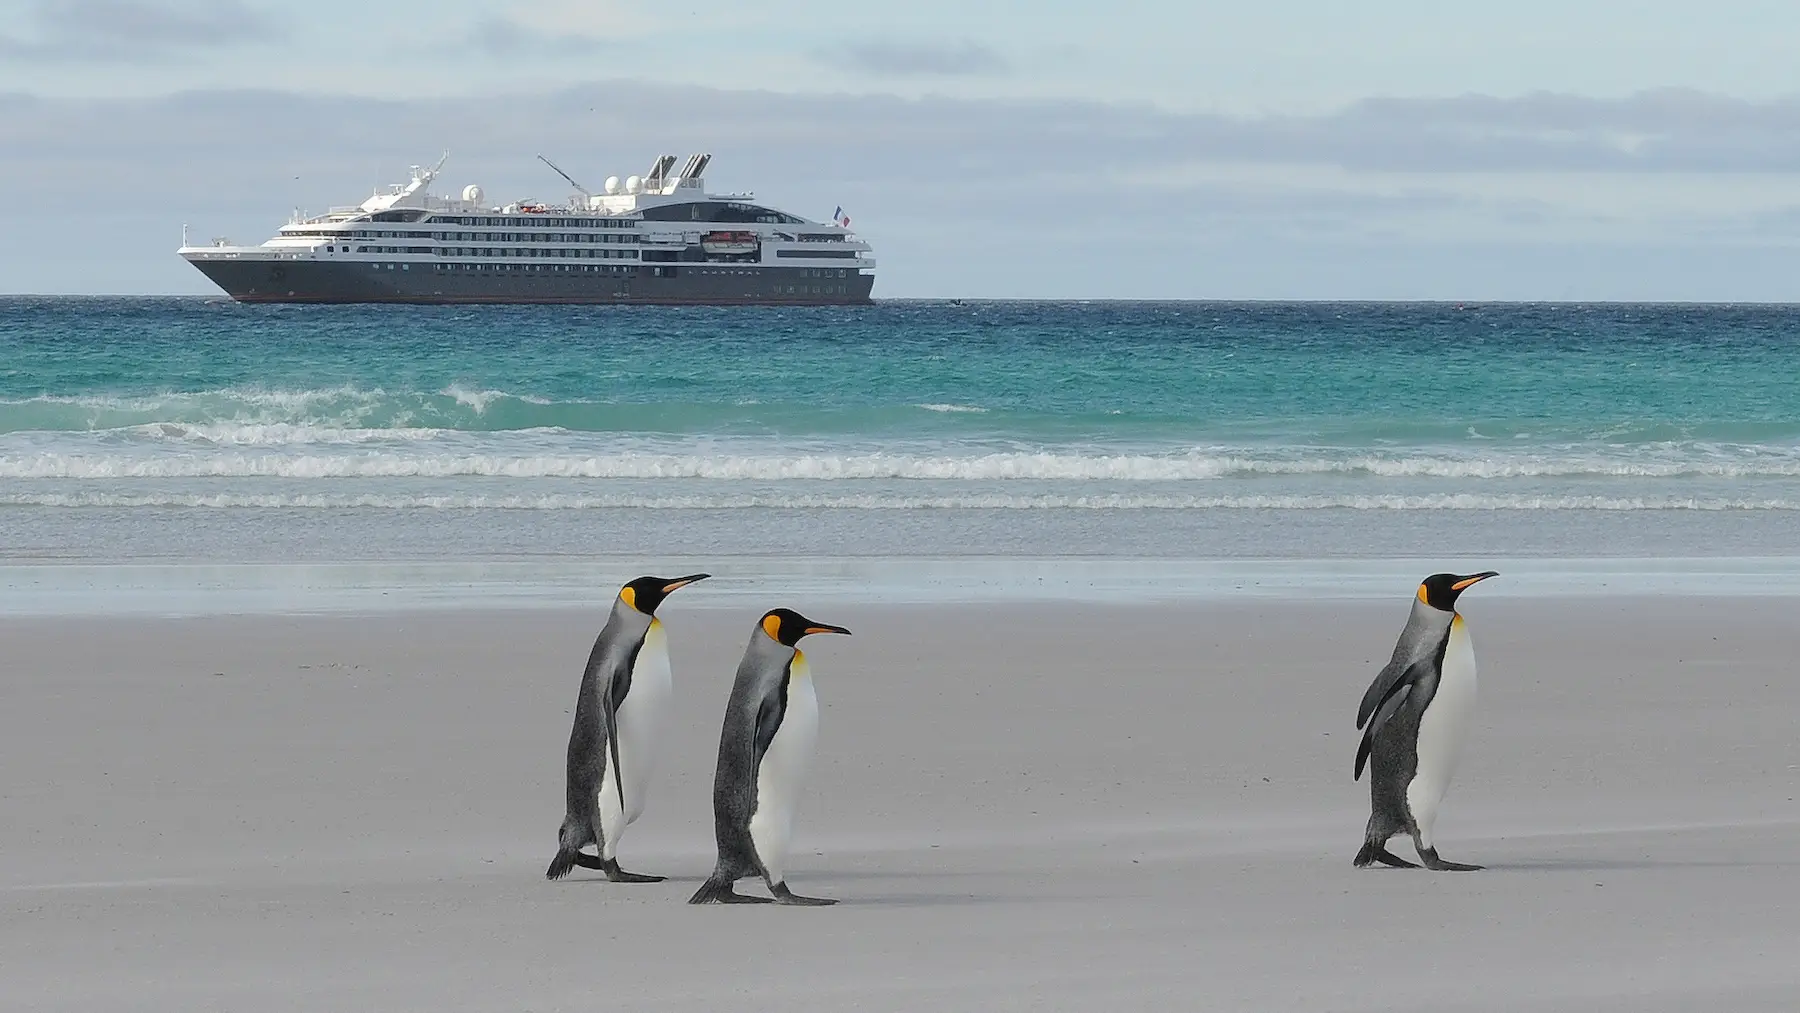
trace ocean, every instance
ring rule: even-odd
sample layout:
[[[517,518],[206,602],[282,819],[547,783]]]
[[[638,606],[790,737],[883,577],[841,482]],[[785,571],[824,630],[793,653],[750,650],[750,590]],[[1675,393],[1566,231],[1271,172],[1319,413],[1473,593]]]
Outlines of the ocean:
[[[0,551],[11,564],[563,561],[604,558],[1243,560],[1784,557],[1800,554],[1800,307],[1651,305],[1269,304],[1078,302],[891,302],[847,308],[245,306],[221,299],[6,298],[0,308]]]

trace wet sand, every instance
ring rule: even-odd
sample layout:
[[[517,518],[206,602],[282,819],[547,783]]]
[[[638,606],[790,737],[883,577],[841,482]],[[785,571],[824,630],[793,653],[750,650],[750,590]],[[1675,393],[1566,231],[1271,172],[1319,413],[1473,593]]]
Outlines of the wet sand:
[[[1408,603],[1294,602],[1081,607],[1065,604],[946,607],[784,602],[856,634],[808,642],[822,707],[819,753],[788,866],[796,891],[842,898],[832,909],[688,907],[684,902],[711,867],[710,780],[724,698],[756,609],[667,605],[677,702],[653,797],[621,848],[626,868],[670,875],[663,885],[613,886],[585,871],[557,884],[542,879],[561,815],[562,759],[577,681],[602,610],[448,611],[365,616],[27,619],[0,622],[0,1008],[44,1010],[1168,1010],[1771,1010],[1800,1008],[1800,684],[1792,632],[1800,598],[1465,599],[1483,670],[1476,732],[1436,833],[1445,858],[1490,866],[1471,875],[1351,868],[1367,809],[1366,785],[1351,782],[1356,701],[1393,644]]]

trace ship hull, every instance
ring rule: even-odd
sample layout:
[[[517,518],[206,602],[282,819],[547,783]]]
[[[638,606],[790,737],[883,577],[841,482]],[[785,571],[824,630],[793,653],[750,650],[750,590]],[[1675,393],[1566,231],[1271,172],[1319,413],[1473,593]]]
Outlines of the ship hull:
[[[299,303],[747,305],[858,305],[870,303],[874,277],[853,269],[682,264],[665,266],[633,265],[615,273],[555,269],[558,265],[503,265],[497,269],[475,270],[476,265],[421,262],[394,263],[194,257],[189,262],[234,299],[242,302]]]

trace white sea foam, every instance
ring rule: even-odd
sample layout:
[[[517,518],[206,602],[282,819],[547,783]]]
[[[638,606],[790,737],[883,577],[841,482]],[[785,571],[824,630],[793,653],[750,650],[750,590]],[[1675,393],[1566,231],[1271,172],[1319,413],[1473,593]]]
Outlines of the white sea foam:
[[[941,413],[985,413],[989,410],[985,407],[942,403],[927,403],[916,406],[924,410]]]
[[[436,440],[451,434],[451,430],[429,427],[375,428],[352,428],[283,423],[228,423],[196,424],[164,422],[132,427],[127,431],[134,437],[151,441],[216,445],[272,447],[313,444],[364,444],[401,443]]]
[[[452,398],[458,403],[473,409],[477,415],[485,414],[490,405],[500,400],[512,398],[538,405],[551,404],[548,399],[524,395],[516,395],[503,391],[491,389],[472,391],[453,383],[439,393]]]
[[[494,447],[430,449],[431,441],[466,437],[428,428],[397,430],[324,430],[275,426],[177,427],[164,423],[158,438],[199,446],[172,449],[47,449],[0,453],[0,478],[47,479],[276,477],[285,478],[470,477],[847,481],[858,480],[1175,482],[1282,476],[1335,475],[1355,477],[1484,480],[1547,478],[1782,478],[1800,476],[1800,455],[1672,458],[1524,455],[1485,458],[1329,456],[1261,457],[1233,453],[1164,455],[1085,453],[1068,451],[911,454],[890,452],[728,453],[627,451],[595,454],[556,443],[557,431],[541,430],[520,436],[511,453]],[[307,445],[368,444],[354,452],[308,452]],[[260,452],[241,447],[283,448]]]
[[[169,424],[202,426],[248,424],[284,424],[302,428],[351,428],[402,429],[422,413],[446,425],[483,429],[480,419],[497,403],[510,400],[538,407],[554,403],[545,397],[488,389],[472,389],[456,384],[435,392],[413,391],[390,392],[378,387],[345,386],[295,390],[235,388],[133,395],[44,395],[21,399],[0,399],[0,429],[18,432],[74,432]]]
[[[768,495],[744,494],[644,496],[640,495],[520,494],[243,493],[113,492],[85,490],[61,492],[0,493],[0,505],[82,508],[171,508],[569,510],[607,509],[724,510],[765,509],[852,510],[1272,510],[1445,511],[1800,511],[1800,499],[1657,496],[1632,497],[1496,495],[1302,495],[1280,496],[1034,495],[984,494],[924,496],[876,493],[857,495]]]

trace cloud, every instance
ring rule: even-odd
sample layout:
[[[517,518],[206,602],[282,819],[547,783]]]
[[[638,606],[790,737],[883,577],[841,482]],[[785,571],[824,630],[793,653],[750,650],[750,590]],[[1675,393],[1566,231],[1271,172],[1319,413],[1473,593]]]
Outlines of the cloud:
[[[497,58],[587,55],[595,52],[603,43],[603,39],[572,32],[551,33],[506,19],[490,18],[477,23],[453,48],[474,51]]]
[[[0,34],[0,55],[38,61],[144,60],[165,57],[176,52],[219,48],[269,37],[274,25],[264,14],[240,0],[163,0],[39,0],[24,21],[35,29],[27,38]]]
[[[992,48],[971,41],[938,43],[872,40],[852,43],[815,54],[821,62],[854,72],[887,77],[917,77],[934,76],[955,77],[1000,75],[1010,71],[1009,63]]]
[[[515,0],[508,4],[504,20],[514,25],[547,35],[570,32],[611,36],[636,35],[650,31],[667,18],[680,14],[693,14],[691,10],[679,12],[664,4],[650,11],[634,0]]]
[[[602,52],[607,44],[685,29],[679,17],[695,18],[695,11],[661,7],[650,13],[640,4],[624,0],[515,0],[500,14],[482,18],[442,49],[470,51],[494,57],[590,57]],[[714,28],[731,19],[714,13],[706,22]]]

